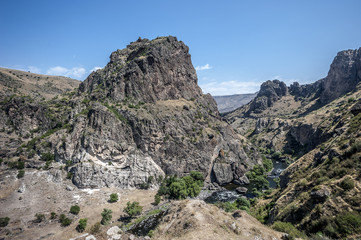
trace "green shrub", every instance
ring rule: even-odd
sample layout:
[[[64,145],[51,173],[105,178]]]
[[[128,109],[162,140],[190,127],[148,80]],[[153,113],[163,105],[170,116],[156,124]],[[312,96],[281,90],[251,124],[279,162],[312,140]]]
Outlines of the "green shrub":
[[[133,217],[140,214],[142,212],[143,208],[143,207],[139,205],[139,202],[135,202],[135,201],[131,203],[131,202],[128,201],[126,206],[123,211],[129,215],[131,217]]]
[[[154,204],[157,205],[160,203],[161,199],[160,195],[156,194],[154,197]]]
[[[112,211],[109,209],[103,209],[103,212],[101,214],[102,218],[101,223],[102,225],[106,225],[109,224],[109,223],[112,218]]]
[[[40,223],[41,222],[45,220],[45,215],[43,214],[37,213],[36,215],[35,213],[36,222]]]
[[[234,203],[228,202],[220,202],[216,203],[217,206],[227,212],[232,212],[236,210],[237,208],[235,202]]]
[[[200,192],[203,185],[204,178],[202,174],[199,172],[192,171],[189,176],[185,176],[181,178],[178,178],[174,176],[168,176],[164,179],[163,180],[159,189],[157,193],[159,196],[166,195],[170,198],[177,199],[184,199],[188,197],[194,197],[198,196]]]
[[[72,220],[68,218],[63,214],[62,213],[59,217],[59,220],[61,224],[61,226],[66,227],[64,226],[69,226],[72,222]]]
[[[266,172],[268,172],[272,170],[273,168],[273,164],[272,160],[265,158],[263,160],[263,166]]]
[[[10,218],[8,217],[3,217],[5,218],[0,218],[0,227],[4,227],[7,226],[10,220]]]
[[[71,206],[70,211],[70,213],[77,215],[78,215],[78,214],[80,211],[80,207],[77,205],[73,205],[75,206]]]
[[[0,167],[2,165],[3,161],[2,157],[1,159],[0,157]]]
[[[353,103],[355,100],[355,98],[351,97],[348,99],[348,103]]]
[[[67,177],[65,178],[70,179],[73,177],[73,173],[69,172],[67,172]]]
[[[289,239],[301,238],[305,238],[305,234],[304,234],[294,227],[291,223],[285,222],[276,221],[272,226],[273,229],[277,231],[284,232],[288,234]]]
[[[25,171],[23,170],[18,170],[17,178],[19,179],[23,177],[24,177],[25,173]]]
[[[346,191],[350,190],[354,188],[354,181],[349,177],[347,177],[341,181],[340,186],[342,188]]]
[[[246,206],[249,210],[251,204],[250,203],[246,198],[243,198],[242,197],[238,198],[235,202],[238,209],[239,207],[239,209],[244,206],[245,208]]]
[[[50,219],[56,219],[57,215],[55,212],[51,212],[51,216]]]
[[[90,231],[91,234],[96,234],[100,232],[100,228],[101,226],[100,222],[99,222],[95,223],[95,224],[91,226]]]
[[[80,219],[78,224],[76,228],[77,231],[79,232],[83,232],[85,230],[87,223],[87,218],[82,218],[84,219]]]
[[[118,194],[116,193],[112,193],[110,196],[109,202],[113,203],[118,201]]]

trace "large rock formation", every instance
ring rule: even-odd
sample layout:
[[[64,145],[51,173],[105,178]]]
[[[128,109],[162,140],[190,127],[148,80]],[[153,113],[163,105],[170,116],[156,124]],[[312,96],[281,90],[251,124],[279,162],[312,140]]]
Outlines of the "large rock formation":
[[[259,92],[255,98],[250,104],[250,108],[249,111],[252,112],[259,113],[268,108],[269,107],[273,106],[274,102],[278,101],[281,97],[287,95],[288,93],[288,89],[285,83],[281,81],[277,80],[268,80],[262,84]]]
[[[80,86],[79,91],[88,93],[98,99],[97,88],[107,88],[106,95],[115,101],[122,101],[126,98],[133,98],[138,101],[149,102],[153,103],[159,100],[179,99],[182,98],[189,100],[200,97],[203,93],[197,83],[197,77],[195,69],[192,65],[188,47],[183,42],[179,41],[174,37],[163,37],[151,41],[147,39],[139,39],[127,46],[127,48],[113,52],[110,57],[110,61],[105,68],[92,73]]]
[[[25,143],[12,154],[21,154],[30,159],[50,159],[53,153],[56,161],[65,164],[74,183],[80,188],[111,186],[123,188],[152,186],[160,176],[167,174],[181,176],[194,170],[202,172],[208,181],[217,181],[223,184],[242,178],[247,169],[261,159],[255,153],[250,158],[243,148],[243,144],[230,126],[221,120],[215,101],[210,95],[203,95],[197,83],[197,77],[186,45],[174,37],[161,37],[153,40],[141,39],[128,45],[126,49],[116,51],[111,54],[110,61],[104,68],[92,73],[80,86],[78,90],[48,102],[41,108],[41,104],[36,102],[18,107],[15,100],[9,101],[3,107],[4,120],[17,121],[25,129],[15,129],[15,134],[29,135],[21,140]],[[212,169],[216,169],[219,164],[227,164],[227,178],[214,178]],[[47,116],[48,122],[38,116],[31,121],[22,120],[19,110],[31,116],[32,109],[37,113]],[[19,148],[20,142],[14,145]]]
[[[322,104],[326,104],[339,97],[355,89],[356,85],[361,81],[361,48],[357,50],[347,50],[339,52],[331,64],[330,69],[326,78],[322,79],[321,84],[322,87],[321,92],[320,101]]]

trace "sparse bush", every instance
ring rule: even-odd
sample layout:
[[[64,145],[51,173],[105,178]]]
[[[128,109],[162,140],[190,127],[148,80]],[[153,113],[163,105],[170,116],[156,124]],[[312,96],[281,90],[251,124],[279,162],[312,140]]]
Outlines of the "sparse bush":
[[[72,179],[73,175],[73,173],[69,172],[67,172],[67,177],[65,178],[70,179]]]
[[[236,210],[237,208],[235,202],[234,203],[228,202],[220,202],[216,203],[217,206],[227,212],[232,212]]]
[[[73,205],[75,206],[71,206],[70,211],[70,213],[77,215],[78,215],[78,214],[80,211],[80,207],[77,205]]]
[[[340,187],[344,189],[346,191],[350,190],[354,188],[354,182],[350,177],[346,177],[340,184]]]
[[[263,158],[263,166],[266,172],[268,172],[272,170],[273,168],[273,163],[271,159]]]
[[[19,179],[23,177],[24,177],[25,173],[25,171],[21,169],[22,170],[18,170],[17,178]]]
[[[102,225],[106,225],[109,224],[109,223],[112,218],[112,211],[109,209],[103,209],[103,212],[101,214],[102,218],[101,223]]]
[[[348,103],[353,103],[355,100],[355,98],[351,97],[348,99]]]
[[[128,200],[127,205],[124,209],[124,212],[128,214],[131,217],[133,217],[140,214],[142,212],[143,208],[143,207],[139,205],[139,202],[135,202],[135,201],[131,203],[131,201],[130,203]]]
[[[156,194],[154,197],[154,204],[157,205],[160,203],[161,199],[160,195]]]
[[[241,208],[243,206],[247,207],[249,210],[250,206],[250,202],[245,198],[241,198],[243,197],[239,198],[235,201],[237,208]]]
[[[56,219],[57,215],[55,212],[51,212],[51,216],[50,219]]]
[[[79,232],[83,232],[85,230],[87,223],[87,218],[82,218],[84,219],[80,219],[78,224],[76,228],[77,231]]]
[[[4,227],[7,226],[10,220],[10,218],[8,217],[3,217],[5,218],[0,218],[0,227]]]
[[[38,214],[35,214],[36,222],[40,223],[41,222],[45,220],[45,215],[40,213],[36,213]]]
[[[100,232],[100,228],[101,226],[100,222],[99,222],[95,223],[95,224],[91,226],[90,231],[91,234],[95,234]]]
[[[61,226],[65,227],[70,225],[72,222],[72,220],[68,218],[63,214],[61,214],[59,218],[59,220],[61,224]]]
[[[118,200],[118,194],[116,193],[112,193],[110,196],[109,202],[112,203],[119,201]]]

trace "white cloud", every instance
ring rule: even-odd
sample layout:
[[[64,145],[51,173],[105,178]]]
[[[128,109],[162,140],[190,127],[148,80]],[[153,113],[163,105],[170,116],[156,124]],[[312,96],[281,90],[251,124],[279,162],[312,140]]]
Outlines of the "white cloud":
[[[212,81],[212,82],[201,84],[200,85],[204,93],[209,93],[214,96],[225,95],[239,94],[252,93],[259,91],[261,83],[263,82],[253,81],[228,81],[220,82]]]
[[[94,68],[90,70],[90,73],[98,70],[99,69],[103,69],[100,67],[96,67],[98,66],[94,67]]]
[[[37,67],[33,66],[29,66],[27,67],[28,71],[29,71],[33,73],[41,74],[41,69]]]
[[[203,66],[197,66],[195,69],[198,71],[208,70],[214,68],[212,67],[208,64],[207,64]]]
[[[53,67],[47,70],[47,74],[50,75],[56,75],[61,76],[72,77],[78,79],[82,78],[85,74],[86,72],[85,68],[80,67],[76,67],[69,69],[59,66],[55,66],[57,67]]]
[[[300,80],[292,78],[290,79],[284,78],[278,75],[276,77],[275,75],[272,79],[271,77],[270,80],[274,80],[276,79],[282,81],[288,85],[289,85],[295,82],[299,82],[300,84]]]

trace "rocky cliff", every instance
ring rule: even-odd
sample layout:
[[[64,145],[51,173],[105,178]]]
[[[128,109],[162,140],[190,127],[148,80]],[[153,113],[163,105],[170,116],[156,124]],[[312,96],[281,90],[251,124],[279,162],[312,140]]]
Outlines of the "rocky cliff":
[[[47,102],[41,103],[28,98],[7,97],[2,103],[2,113],[6,128],[3,130],[13,134],[17,139],[17,144],[12,140],[8,143],[14,145],[11,152],[4,153],[2,157],[9,158],[21,155],[31,161],[51,159],[64,164],[70,175],[74,184],[81,188],[117,187],[123,188],[136,187],[150,187],[157,183],[157,179],[165,174],[181,176],[193,170],[201,171],[209,182],[223,184],[241,179],[247,170],[260,159],[253,147],[242,142],[230,126],[221,120],[214,99],[209,95],[203,95],[197,83],[197,77],[186,45],[174,37],[161,37],[153,40],[141,39],[132,43],[124,49],[113,52],[110,57],[110,61],[104,68],[92,73],[80,86],[78,90]],[[51,162],[47,162],[47,167],[51,166]]]

